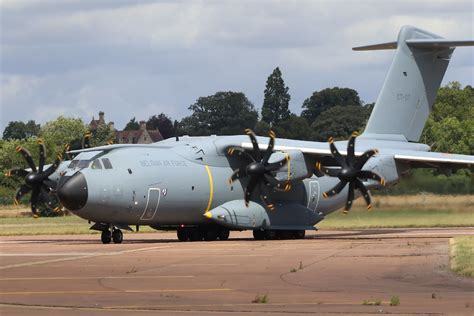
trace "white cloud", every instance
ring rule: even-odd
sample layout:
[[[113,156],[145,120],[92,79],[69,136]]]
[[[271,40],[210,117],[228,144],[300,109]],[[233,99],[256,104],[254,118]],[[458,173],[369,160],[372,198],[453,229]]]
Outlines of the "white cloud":
[[[406,24],[415,25],[453,39],[474,39],[473,4],[469,1],[346,1],[155,1],[103,0],[91,1],[67,0],[60,1],[4,0],[0,3],[1,81],[1,108],[0,131],[11,120],[35,119],[43,123],[59,114],[82,117],[86,122],[101,109],[120,128],[134,115],[140,120],[163,111],[176,119],[188,114],[187,107],[199,97],[221,90],[244,91],[257,107],[261,105],[266,77],[279,65],[292,96],[291,109],[298,113],[303,100],[316,90],[335,85],[355,88],[366,102],[374,102],[394,52],[353,52],[350,47],[396,40],[399,28]],[[444,81],[454,80],[473,85],[473,48],[458,48]]]

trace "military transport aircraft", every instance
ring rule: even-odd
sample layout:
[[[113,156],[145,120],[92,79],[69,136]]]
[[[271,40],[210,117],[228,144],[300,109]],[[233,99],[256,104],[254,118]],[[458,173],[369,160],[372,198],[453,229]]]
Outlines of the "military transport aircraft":
[[[355,198],[364,197],[369,209],[371,205],[369,190],[397,183],[402,175],[412,168],[438,168],[455,169],[469,166],[474,163],[474,156],[430,152],[430,146],[418,142],[455,46],[474,46],[474,41],[451,41],[415,27],[405,26],[400,30],[398,41],[354,48],[360,50],[396,49],[395,56],[381,91],[363,134],[359,136],[354,133],[348,141],[323,143],[275,138],[275,134],[271,131],[268,138],[258,137],[250,130],[246,130],[246,135],[173,138],[149,145],[121,144],[71,151],[76,157],[70,161],[61,162],[59,156],[54,164],[44,168],[45,148],[40,142],[40,161],[37,169],[27,150],[18,148],[28,162],[30,169],[13,169],[10,174],[25,177],[25,183],[16,194],[16,201],[31,190],[31,211],[36,212],[37,204],[50,201],[52,194],[57,194],[61,203],[74,214],[94,223],[91,229],[102,231],[102,243],[120,243],[123,239],[122,229],[132,230],[131,226],[147,225],[157,229],[176,230],[179,241],[228,239],[230,230],[253,230],[255,239],[301,238],[328,214],[342,207],[348,212]]]

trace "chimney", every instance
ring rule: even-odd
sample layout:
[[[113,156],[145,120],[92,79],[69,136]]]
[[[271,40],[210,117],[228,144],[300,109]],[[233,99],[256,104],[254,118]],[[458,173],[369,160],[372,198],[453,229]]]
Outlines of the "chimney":
[[[100,111],[99,114],[99,122],[104,123],[105,123],[104,116],[105,113],[102,111]]]
[[[108,123],[108,125],[110,129],[110,130],[114,131],[115,130],[114,126],[114,122],[112,121]]]
[[[144,121],[140,121],[140,130],[146,130],[146,122]]]

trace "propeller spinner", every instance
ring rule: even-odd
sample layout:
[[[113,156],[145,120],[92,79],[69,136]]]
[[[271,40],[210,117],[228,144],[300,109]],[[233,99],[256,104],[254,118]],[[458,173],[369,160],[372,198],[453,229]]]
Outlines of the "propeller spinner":
[[[362,180],[372,179],[378,182],[383,186],[385,185],[385,180],[374,172],[361,169],[370,158],[378,152],[376,149],[368,150],[361,155],[360,157],[356,158],[354,153],[355,149],[355,140],[359,133],[353,132],[349,140],[347,150],[347,156],[344,158],[337,149],[334,143],[332,136],[329,140],[330,148],[332,156],[340,167],[338,168],[329,168],[321,165],[321,163],[316,163],[316,169],[331,177],[338,177],[340,182],[331,189],[326,192],[323,192],[323,196],[326,198],[333,196],[341,192],[348,183],[349,185],[348,193],[344,213],[348,212],[352,206],[354,198],[354,190],[357,189],[361,192],[363,197],[367,204],[367,208],[371,210],[371,199],[369,193]]]

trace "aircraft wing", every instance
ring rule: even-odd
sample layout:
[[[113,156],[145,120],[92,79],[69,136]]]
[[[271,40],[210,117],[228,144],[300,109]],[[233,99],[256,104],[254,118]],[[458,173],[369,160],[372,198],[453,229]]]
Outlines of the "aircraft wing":
[[[359,147],[355,152],[356,157],[362,155],[364,151],[373,148],[378,148],[380,155],[392,155],[397,162],[405,163],[409,163],[412,168],[464,168],[474,165],[474,156],[468,155],[432,152],[427,151],[411,150],[391,148],[385,148],[377,146],[370,146],[370,148]],[[304,153],[303,154],[311,156],[317,159],[321,159],[332,156],[328,144],[326,143],[314,143],[311,147],[299,146],[275,145],[274,151],[299,150]],[[252,149],[252,144],[249,142],[244,142],[240,145],[246,149]],[[346,146],[338,146],[339,150],[342,155],[347,155],[347,151],[341,148]],[[266,145],[260,143],[260,149],[262,150],[266,149]]]

